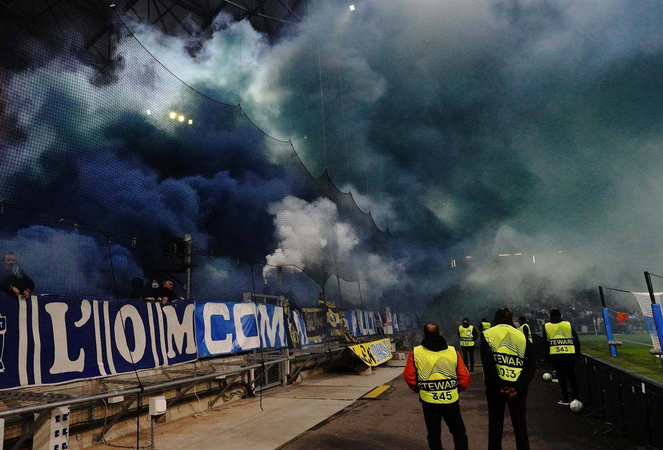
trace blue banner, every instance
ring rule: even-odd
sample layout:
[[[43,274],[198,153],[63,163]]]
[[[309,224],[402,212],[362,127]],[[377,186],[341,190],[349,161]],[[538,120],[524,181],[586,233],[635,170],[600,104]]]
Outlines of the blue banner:
[[[142,300],[122,300],[42,295],[25,300],[0,294],[0,389],[58,383],[131,372],[135,369],[152,369],[195,360],[196,358],[239,353],[260,348],[275,349],[287,347],[288,324],[283,307],[265,304],[207,301],[177,301],[166,305]],[[310,309],[314,314],[292,310],[290,323],[301,347],[318,342],[307,333],[307,327],[317,331],[327,327],[324,310]],[[369,336],[379,333],[379,315],[371,311],[347,310],[343,316],[351,333],[356,336]],[[394,329],[402,331],[414,325],[414,316],[407,314],[392,314]]]
[[[282,307],[267,304],[256,307],[254,303],[244,303],[209,301],[197,301],[195,310],[198,350],[199,357],[206,357],[218,355],[231,354],[260,348],[262,338],[263,348],[274,349],[286,347],[285,324]],[[261,326],[258,334],[258,322]]]
[[[100,377],[130,372],[135,369],[150,369],[195,360],[197,356],[194,326],[194,303],[190,301],[181,301],[163,306],[155,302],[99,299],[86,299],[78,297],[50,296],[33,296],[27,300],[18,300],[13,297],[4,296],[0,301],[0,321],[4,322],[4,330],[0,330],[3,339],[2,368],[0,375],[0,389],[22,386],[61,383],[78,379]]]

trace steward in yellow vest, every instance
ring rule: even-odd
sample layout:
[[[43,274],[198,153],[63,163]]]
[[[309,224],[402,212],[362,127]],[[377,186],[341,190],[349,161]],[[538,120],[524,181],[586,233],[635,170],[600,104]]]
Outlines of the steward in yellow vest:
[[[531,343],[533,343],[533,340],[530,326],[525,316],[521,316],[518,321],[520,326],[519,329],[528,340]]]
[[[481,323],[481,330],[484,331],[485,331],[491,328],[491,324],[486,318],[482,318]]]
[[[453,437],[456,449],[468,449],[468,441],[459,406],[459,392],[469,387],[470,376],[459,353],[452,347],[450,347],[441,335],[438,325],[429,322],[424,328],[424,341],[410,352],[403,375],[407,384],[414,392],[418,392],[423,409],[425,421],[428,433],[427,437],[430,449],[441,449],[441,421],[444,419]]]
[[[462,324],[459,327],[458,331],[459,343],[462,351],[463,359],[469,366],[470,372],[474,372],[474,350],[475,342],[478,337],[478,333],[475,327],[469,324],[469,318],[463,318]]]
[[[505,308],[497,311],[495,315],[494,326],[483,332],[483,338],[481,342],[481,352],[488,405],[489,418],[488,449],[501,449],[505,407],[508,403],[516,441],[517,450],[529,450],[529,444],[526,420],[526,401],[529,385],[535,373],[536,365],[532,345],[519,330],[513,326],[513,314],[509,309]]]
[[[567,381],[570,383],[574,399],[579,398],[579,391],[575,371],[575,364],[581,353],[580,342],[578,337],[570,322],[562,320],[561,312],[557,309],[550,310],[550,322],[545,324],[544,352],[552,363],[557,374],[558,382],[561,392],[561,399],[558,403],[566,406],[570,403],[568,394]]]

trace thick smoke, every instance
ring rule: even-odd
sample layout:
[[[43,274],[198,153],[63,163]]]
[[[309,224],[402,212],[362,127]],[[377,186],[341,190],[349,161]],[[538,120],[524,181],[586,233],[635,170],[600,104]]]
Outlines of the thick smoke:
[[[562,298],[572,290],[605,284],[628,289],[642,289],[642,270],[657,271],[663,249],[660,221],[663,101],[663,39],[659,31],[663,8],[659,2],[591,1],[587,2],[508,0],[494,2],[369,0],[358,4],[354,13],[334,2],[311,2],[303,21],[272,44],[246,21],[235,23],[219,15],[211,39],[166,37],[131,23],[141,43],[179,77],[207,95],[242,107],[263,130],[292,141],[309,171],[317,176],[327,168],[336,185],[350,187],[358,204],[399,238],[386,244],[375,242],[354,219],[344,216],[329,195],[313,195],[282,165],[290,150],[288,145],[278,146],[254,129],[225,130],[216,108],[196,101],[187,90],[126,46],[117,82],[99,86],[90,70],[68,63],[65,71],[47,68],[13,75],[5,114],[17,120],[25,136],[18,147],[3,149],[2,165],[11,168],[11,177],[26,181],[22,188],[37,198],[65,177],[75,180],[74,190],[86,192],[85,209],[103,215],[108,193],[136,203],[109,216],[109,226],[135,229],[145,234],[195,234],[196,242],[279,264],[334,267],[339,259],[378,297],[417,306],[445,291],[450,304],[459,288],[473,289],[475,310],[487,302],[516,303],[550,291]],[[146,110],[185,110],[206,128],[191,134],[141,114]],[[57,165],[47,158],[26,161],[21,151],[30,145],[44,156],[57,152],[66,163],[68,150],[75,153],[71,164]],[[67,144],[74,140],[95,143],[94,150],[81,160],[79,150]],[[61,135],[63,120],[79,124],[74,137]],[[115,106],[101,110],[87,104],[104,105],[108,96],[118,96]],[[54,95],[61,110],[57,118],[48,112]],[[207,268],[210,277],[223,278],[221,269]],[[35,95],[25,95],[31,85],[40,86]],[[136,147],[136,131],[144,137]]]
[[[359,282],[363,293],[371,299],[380,299],[391,289],[401,283],[404,275],[404,263],[394,259],[394,255],[384,256],[371,252],[366,242],[362,242],[359,232],[349,223],[340,220],[336,204],[326,198],[319,198],[312,203],[290,196],[281,202],[270,205],[269,212],[273,215],[276,230],[277,248],[266,259],[267,264],[263,270],[263,275],[266,279],[277,275],[277,267],[282,266],[286,271],[299,272],[312,266],[314,272],[324,271],[323,284],[332,273],[348,281]]]

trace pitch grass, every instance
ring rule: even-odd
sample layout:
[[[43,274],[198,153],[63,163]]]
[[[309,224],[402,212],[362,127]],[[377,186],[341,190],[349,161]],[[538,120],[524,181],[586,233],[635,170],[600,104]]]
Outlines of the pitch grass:
[[[648,334],[614,334],[615,340],[620,340],[623,344],[617,348],[618,357],[612,358],[607,343],[607,338],[603,335],[579,335],[583,352],[622,367],[630,371],[659,382],[663,382],[663,367],[660,359],[649,354],[649,349],[652,348],[651,340]]]

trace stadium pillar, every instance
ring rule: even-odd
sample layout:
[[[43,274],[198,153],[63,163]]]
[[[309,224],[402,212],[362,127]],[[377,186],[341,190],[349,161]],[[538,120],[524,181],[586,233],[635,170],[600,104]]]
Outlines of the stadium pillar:
[[[617,357],[617,353],[616,346],[609,343],[614,342],[614,336],[612,331],[610,318],[608,309],[606,305],[602,286],[599,286],[599,290],[602,306],[602,310],[604,321],[606,335],[609,345],[610,352],[612,357]]]
[[[663,316],[661,310],[661,306],[657,303],[652,281],[651,280],[651,275],[647,270],[644,273],[649,294],[652,306],[652,311],[654,323],[659,341],[659,344],[663,343]],[[663,356],[659,355],[661,358],[661,363],[663,366]]]
[[[192,238],[191,234],[185,234],[184,239],[184,262],[186,277],[186,288],[185,286],[186,294],[186,298],[191,300],[191,287],[192,269],[191,258]]]

